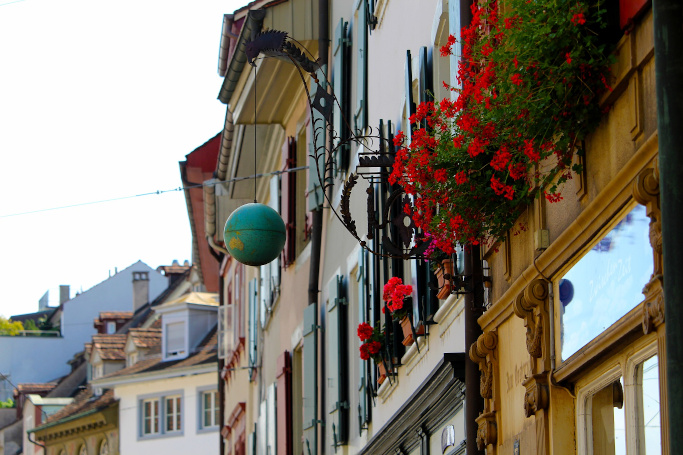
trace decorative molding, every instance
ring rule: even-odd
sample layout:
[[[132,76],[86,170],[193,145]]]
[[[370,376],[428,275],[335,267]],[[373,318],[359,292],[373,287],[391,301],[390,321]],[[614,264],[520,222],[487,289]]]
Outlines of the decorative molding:
[[[495,331],[489,331],[480,335],[476,342],[470,346],[469,355],[471,360],[479,365],[479,369],[481,373],[480,386],[480,393],[483,398],[488,399],[492,398],[494,373],[493,368],[493,354],[497,344],[497,335]]]
[[[535,374],[525,379],[522,383],[526,390],[524,400],[525,417],[530,417],[540,410],[547,409],[549,402],[549,395],[546,372],[539,374]]]
[[[663,280],[661,274],[653,278],[643,289],[643,293],[646,297],[643,307],[643,313],[642,326],[644,334],[648,334],[652,332],[665,321],[663,287]]]
[[[496,416],[495,412],[487,412],[479,415],[475,420],[478,426],[476,442],[478,450],[484,450],[489,445],[495,445],[497,442],[497,433]]]
[[[514,313],[523,320],[527,329],[526,334],[526,342],[527,350],[532,357],[539,358],[542,356],[543,352],[544,339],[543,335],[544,329],[543,319],[543,314],[548,296],[548,290],[547,283],[541,279],[536,279],[529,284],[517,297],[514,301],[513,305]]]

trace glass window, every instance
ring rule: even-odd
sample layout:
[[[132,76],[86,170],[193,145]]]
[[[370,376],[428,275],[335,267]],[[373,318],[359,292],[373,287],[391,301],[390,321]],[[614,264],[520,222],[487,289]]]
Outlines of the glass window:
[[[114,334],[116,331],[116,322],[112,321],[108,321],[107,324],[106,330],[107,334]]]
[[[165,416],[166,420],[165,432],[173,432],[180,431],[182,428],[181,423],[182,419],[181,406],[181,396],[172,396],[165,399],[166,407],[166,412]]]
[[[109,455],[109,450],[108,443],[107,439],[105,439],[100,443],[99,455]]]
[[[143,436],[146,435],[159,434],[159,399],[150,399],[148,400],[143,400],[143,425],[142,432]]]
[[[653,255],[649,240],[649,219],[644,206],[637,205],[577,263],[563,276],[558,285],[558,296],[560,312],[562,316],[561,349],[561,357],[565,360],[594,338],[613,324],[643,300],[642,288],[648,282],[653,271]]]
[[[592,440],[593,454],[618,455],[626,455],[625,421],[623,405],[623,386],[621,380],[617,380],[603,388],[592,396],[591,416],[592,432]]]
[[[219,410],[217,392],[216,390],[202,393],[202,407],[201,416],[202,420],[201,425],[202,428],[217,426],[219,421]]]
[[[639,441],[638,453],[645,453],[649,455],[661,453],[661,430],[659,376],[658,356],[655,356],[639,364],[636,368],[636,376],[635,380],[636,388],[638,436],[637,440]]]
[[[79,455],[87,455],[87,449],[85,445],[81,445],[80,449],[79,450]]]

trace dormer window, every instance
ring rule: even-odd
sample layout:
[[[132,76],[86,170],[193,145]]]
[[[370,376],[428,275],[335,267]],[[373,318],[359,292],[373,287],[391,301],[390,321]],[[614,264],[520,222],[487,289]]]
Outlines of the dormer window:
[[[178,358],[179,359],[187,356],[185,329],[185,321],[180,321],[176,322],[170,322],[164,325],[164,359],[166,360]]]
[[[116,322],[114,321],[108,321],[106,327],[106,333],[109,334],[114,334],[116,331]]]
[[[128,353],[127,358],[127,365],[125,366],[129,367],[135,365],[135,362],[136,364],[138,359],[138,355],[137,351],[133,351],[133,352]]]

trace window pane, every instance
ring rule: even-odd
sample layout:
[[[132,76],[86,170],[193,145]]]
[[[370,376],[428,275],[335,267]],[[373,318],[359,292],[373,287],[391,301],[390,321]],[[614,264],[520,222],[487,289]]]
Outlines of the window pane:
[[[158,434],[159,430],[159,402],[160,401],[156,400],[153,403],[153,432]]]
[[[661,437],[660,396],[658,366],[658,357],[654,356],[638,366],[636,373],[636,379],[638,398],[638,427],[639,439],[645,447],[641,445],[639,453],[645,453],[648,455],[657,454],[661,454]]]
[[[642,288],[648,282],[653,270],[653,257],[649,239],[649,219],[644,206],[638,205],[568,271],[559,284],[560,311],[562,315],[562,359],[566,359],[618,320],[643,300]]]
[[[219,409],[220,411],[217,401],[218,401],[217,390],[212,393],[213,402],[214,416],[213,424],[214,426],[219,424]]]
[[[184,353],[185,347],[184,339],[185,331],[185,326],[184,322],[178,322],[174,323],[170,323],[166,325],[166,355],[180,354]]]
[[[592,396],[592,410],[590,418],[592,424],[593,442],[593,453],[603,455],[626,455],[625,420],[623,406],[623,387],[621,379],[607,386]]]

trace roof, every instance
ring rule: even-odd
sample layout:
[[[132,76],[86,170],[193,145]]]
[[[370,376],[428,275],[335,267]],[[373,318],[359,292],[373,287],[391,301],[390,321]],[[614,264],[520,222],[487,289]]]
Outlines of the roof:
[[[157,271],[160,271],[164,273],[164,275],[175,274],[182,274],[190,270],[192,266],[188,264],[186,265],[180,265],[175,261],[172,265],[168,266],[161,266],[157,267]]]
[[[23,323],[29,320],[37,321],[42,318],[49,318],[52,313],[58,309],[55,307],[49,307],[45,309],[37,312],[17,315],[14,315],[9,318],[12,321],[17,322],[21,322]]]
[[[56,387],[57,383],[55,382],[48,383],[21,383],[17,385],[16,391],[21,394],[36,394],[47,393]]]
[[[159,348],[159,354],[139,361],[127,368],[122,369],[98,379],[97,381],[111,379],[121,378],[138,374],[179,370],[202,365],[209,365],[217,362],[217,344],[218,336],[215,326],[211,331],[193,352],[187,358],[178,360],[168,361],[162,361],[160,350]]]
[[[35,405],[41,406],[60,405],[67,405],[73,402],[75,398],[67,397],[47,397],[45,398],[35,394],[30,394],[27,398]]]
[[[99,316],[99,320],[112,319],[128,319],[132,318],[133,314],[133,312],[100,312]]]
[[[98,352],[99,356],[104,360],[125,360],[125,355],[124,350],[126,339],[126,334],[110,334],[106,335],[102,334],[98,334],[92,336],[92,349]]]
[[[66,406],[54,414],[48,417],[44,424],[32,430],[32,432],[61,423],[62,420],[71,420],[83,414],[100,410],[109,406],[117,401],[114,397],[113,389],[106,391],[103,395],[99,396],[94,395],[92,388],[89,386],[77,395],[72,403]]]
[[[219,306],[218,298],[218,294],[214,293],[204,292],[190,292],[175,300],[167,302],[163,304],[158,306],[157,309],[160,309],[177,305],[182,304],[189,304],[213,306]]]
[[[161,328],[148,328],[144,329],[140,328],[131,328],[128,334],[137,348],[141,348],[148,349],[156,346],[160,346],[161,342],[162,332]]]

